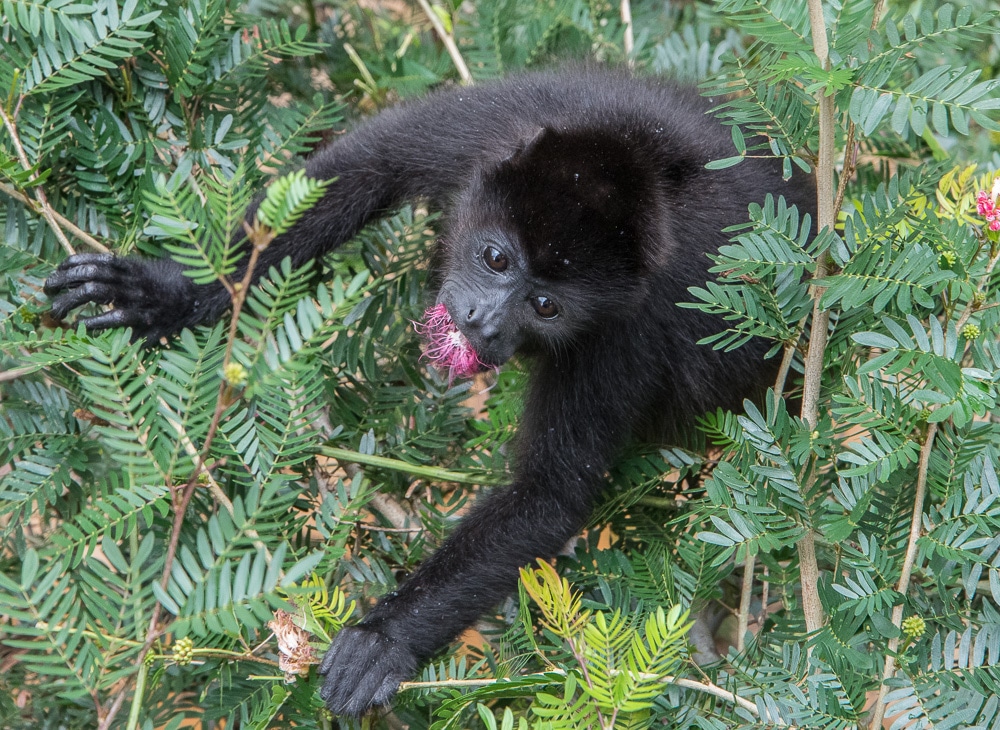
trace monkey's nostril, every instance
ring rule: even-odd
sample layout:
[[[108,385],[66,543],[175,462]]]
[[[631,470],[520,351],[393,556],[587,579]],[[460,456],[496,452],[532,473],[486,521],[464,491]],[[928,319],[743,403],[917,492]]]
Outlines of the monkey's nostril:
[[[466,318],[471,321],[475,313],[475,309],[470,309]]]

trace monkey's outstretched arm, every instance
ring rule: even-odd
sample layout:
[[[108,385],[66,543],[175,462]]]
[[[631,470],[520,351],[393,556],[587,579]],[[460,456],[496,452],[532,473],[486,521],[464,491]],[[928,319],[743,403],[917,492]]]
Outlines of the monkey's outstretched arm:
[[[532,416],[518,430],[520,458],[512,484],[482,497],[444,543],[399,589],[383,598],[359,625],[340,631],[324,658],[319,671],[326,677],[320,694],[334,714],[360,715],[376,706],[390,702],[400,682],[412,677],[420,664],[432,656],[515,588],[520,567],[533,564],[537,558],[552,558],[584,526],[596,498],[606,484],[605,473],[632,424],[628,391],[618,390],[618,382],[594,387],[585,374],[558,372],[552,369],[533,384],[526,410]]]
[[[366,224],[411,200],[428,197],[443,205],[482,161],[508,154],[521,136],[538,131],[537,107],[527,108],[511,99],[510,85],[478,89],[451,89],[412,103],[389,109],[311,158],[305,166],[308,176],[331,181],[322,199],[287,232],[278,238],[263,252],[254,273],[265,272],[288,256],[296,267],[321,257],[355,235]],[[45,290],[53,299],[53,314],[60,319],[73,309],[87,303],[111,304],[114,309],[84,320],[90,330],[131,326],[136,337],[152,342],[188,326],[218,320],[229,305],[229,296],[220,282],[196,286],[174,261],[84,254],[69,257],[46,282]],[[247,212],[247,219],[253,219],[260,195]]]

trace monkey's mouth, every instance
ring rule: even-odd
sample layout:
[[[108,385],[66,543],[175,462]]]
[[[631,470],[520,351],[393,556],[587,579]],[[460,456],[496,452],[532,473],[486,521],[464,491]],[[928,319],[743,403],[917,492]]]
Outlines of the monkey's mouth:
[[[489,365],[481,360],[466,337],[459,331],[446,307],[443,303],[439,303],[425,310],[422,322],[414,322],[414,330],[424,337],[426,342],[424,355],[432,364],[440,369],[448,371],[450,378],[459,377],[468,377],[490,369]]]

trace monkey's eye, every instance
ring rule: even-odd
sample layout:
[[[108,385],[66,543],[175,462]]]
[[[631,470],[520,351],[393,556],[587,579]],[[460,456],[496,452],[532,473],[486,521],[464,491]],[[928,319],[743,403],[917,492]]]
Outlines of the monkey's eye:
[[[537,314],[544,319],[554,319],[559,313],[559,309],[557,304],[551,299],[543,295],[539,295],[531,298],[531,303]]]
[[[499,273],[505,271],[509,264],[507,256],[493,246],[487,246],[484,250],[482,255],[484,263],[492,270]]]

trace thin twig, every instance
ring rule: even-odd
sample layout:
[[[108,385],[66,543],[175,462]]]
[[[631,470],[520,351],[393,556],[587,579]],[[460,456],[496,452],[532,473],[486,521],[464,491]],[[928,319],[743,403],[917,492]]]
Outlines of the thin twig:
[[[905,554],[896,590],[904,600],[908,590],[917,553],[917,544],[921,531],[923,508],[926,492],[930,456],[939,424],[934,422],[928,424],[928,429],[921,448],[918,465],[918,473],[909,535]],[[877,730],[881,729],[886,709],[885,699],[889,691],[887,682],[895,673],[895,659],[899,646],[899,637],[889,639],[882,675],[881,685],[869,725],[869,730]],[[985,288],[1000,258],[1000,249],[991,256],[978,288]],[[974,304],[970,302],[958,319],[955,329],[960,330],[965,324],[975,308]],[[892,622],[898,629],[902,624],[904,605],[902,601],[893,609]],[[966,353],[971,345],[967,344]]]
[[[458,49],[453,37],[446,30],[435,12],[427,0],[418,0],[419,4],[448,52],[458,72],[463,84],[468,85],[473,85],[473,78]]]
[[[195,466],[179,496],[175,490],[172,496],[174,511],[174,521],[165,559],[164,571],[161,580],[161,585],[165,590],[179,540],[184,515],[195,491],[199,476],[206,461],[223,413],[227,407],[229,384],[223,379],[219,386],[216,406],[202,448],[201,454],[195,460]],[[239,317],[253,278],[253,274],[260,254],[273,238],[273,234],[268,234],[266,238],[257,243],[253,243],[255,236],[260,239],[260,233],[248,229],[252,246],[251,253],[244,276],[239,285],[234,287],[232,314],[222,366],[223,371],[231,361],[233,348],[236,340]]]
[[[819,110],[819,152],[816,175],[817,183],[817,231],[834,228],[834,203],[833,174],[835,145],[834,124],[834,97],[823,87],[817,90]],[[813,285],[811,293],[813,300],[812,324],[806,357],[803,382],[802,417],[813,429],[818,422],[818,407],[824,356],[828,333],[829,312],[821,306],[824,287]],[[807,632],[813,633],[821,628],[824,620],[822,605],[818,595],[819,573],[815,552],[815,537],[810,525],[797,545],[800,567],[800,580],[803,608]],[[821,0],[808,0],[810,22],[814,51],[823,70],[830,69],[828,39]],[[814,278],[821,281],[826,275],[827,255],[825,251],[817,256]]]
[[[111,726],[111,724],[124,702],[125,697],[124,693],[120,693],[115,698],[108,710],[107,714],[100,722],[97,730],[108,730]]]
[[[870,26],[871,30],[876,30],[879,24],[886,5],[886,0],[877,0],[874,4],[873,20]],[[871,42],[869,39],[869,49],[871,49]]]
[[[195,457],[195,465],[185,485],[179,489],[172,487],[171,494],[173,521],[164,561],[164,566],[160,579],[160,586],[165,590],[168,584],[179,541],[185,514],[193,495],[219,425],[226,406],[229,386],[224,379],[219,386],[217,402],[200,454]],[[237,333],[239,315],[248,294],[257,262],[261,252],[273,239],[273,234],[263,234],[252,229],[244,222],[252,244],[251,252],[243,278],[238,286],[226,289],[234,292],[232,304],[232,314],[223,363],[223,370],[230,362]],[[143,645],[136,659],[136,666],[144,662],[158,635],[158,625],[163,605],[156,601]],[[116,699],[116,703],[105,722],[108,728],[121,705],[118,698],[123,698],[130,690],[129,682],[125,682]]]
[[[209,464],[203,463],[198,456],[197,449],[177,415],[171,409],[163,397],[157,397],[161,410],[167,421],[174,429],[180,442],[186,453],[198,463],[199,478],[204,479],[214,500],[223,507],[230,516],[235,517],[234,506],[213,475]],[[269,563],[272,555],[261,540],[257,531],[251,528],[245,527],[243,532],[250,537],[255,548],[263,551]]]
[[[819,630],[823,623],[823,611],[818,592],[819,572],[815,549],[815,541],[812,529],[808,529],[804,535],[797,544],[800,566],[800,582],[804,615],[806,620],[806,631],[811,634]]]
[[[738,705],[749,712],[756,717],[759,717],[759,712],[755,704],[711,682],[700,682],[693,680],[682,678],[677,678],[668,676],[664,679],[669,683],[683,688],[690,689],[712,695]]]
[[[834,218],[838,216],[843,204],[847,185],[852,177],[857,164],[859,144],[855,139],[856,129],[855,122],[851,119],[848,123],[846,139],[844,147],[844,161],[837,189],[834,205]],[[884,0],[878,0],[874,5],[873,14],[870,28],[873,32],[878,29],[885,6]],[[870,39],[868,45],[869,53],[872,49],[872,43]]]
[[[856,129],[854,121],[849,121],[844,150],[844,163],[838,183],[834,204],[833,218],[837,218],[842,207],[847,185],[856,168],[858,153],[858,144],[855,140]]]
[[[505,680],[499,679],[453,679],[449,680],[419,681],[402,682],[399,686],[400,692],[416,689],[416,690],[461,687],[478,688],[493,685]]]
[[[92,236],[81,229],[57,211],[53,209],[49,212],[58,223],[76,238],[89,247],[101,253],[110,253],[110,249],[105,246]],[[0,181],[0,192],[19,201],[35,214],[44,214],[39,209],[38,203],[14,188]]]
[[[763,571],[761,594],[761,611],[758,623],[760,627],[763,627],[767,619],[768,612],[769,590],[769,571],[767,566],[765,563]]]
[[[920,536],[924,501],[925,499],[929,460],[939,423],[930,423],[920,452],[916,490],[907,547],[896,590],[904,599],[908,589],[917,552],[917,543]],[[891,638],[888,642],[880,689],[869,725],[870,730],[881,729],[886,709],[885,699],[889,690],[887,680],[895,673],[895,659],[899,646],[899,636]],[[893,609],[892,620],[893,625],[899,628],[902,623],[905,602],[901,600]]]
[[[621,0],[620,5],[621,18],[624,26],[623,43],[624,52],[628,63],[630,67],[634,65],[633,53],[634,49],[634,37],[633,24],[630,4],[630,0]]]
[[[755,567],[755,555],[749,553],[745,560],[739,610],[737,617],[737,626],[736,649],[741,652],[745,649],[745,635],[748,630],[753,587],[753,578]]]
[[[337,524],[347,524],[366,531],[385,533],[400,533],[411,534],[422,529],[418,527],[386,527],[358,521],[341,521]]]
[[[573,638],[569,638],[568,643],[572,654],[576,660],[585,683],[592,693],[594,686],[590,676],[588,666],[582,647]],[[603,729],[607,727],[602,711],[596,707],[597,717]]]
[[[742,707],[756,717],[760,717],[758,710],[754,703],[709,681],[699,682],[695,680],[670,676],[659,677],[651,674],[639,674],[638,678],[644,680],[657,678],[661,681],[683,688],[706,693]],[[418,681],[404,682],[399,685],[399,691],[434,689],[445,688],[478,688],[499,684],[509,680],[503,679],[468,679],[456,680]],[[556,670],[549,673],[559,675],[565,675],[564,671]]]
[[[380,493],[376,493],[371,496],[370,504],[375,510],[386,518],[397,531],[414,533],[421,532],[422,526],[419,517],[411,513],[395,500],[388,495]]]
[[[797,329],[799,333],[794,342],[787,343],[785,346],[782,359],[776,376],[774,390],[778,399],[783,398],[788,374],[790,370],[798,344],[798,340],[801,336],[807,318],[803,317],[800,321]]]
[[[834,196],[833,185],[834,150],[835,146],[833,95],[828,95],[822,87],[818,92],[820,137],[819,156],[816,173],[817,187],[817,233],[825,229],[833,230],[835,223],[833,209]],[[818,405],[823,361],[828,329],[829,313],[820,306],[825,287],[813,285],[811,295],[814,301],[812,323],[805,363],[803,391],[802,418],[814,428],[818,420]],[[823,69],[828,71],[830,63],[821,0],[809,0],[809,11],[815,52]],[[814,279],[821,280],[826,276],[827,256],[825,252],[817,257]]]
[[[987,264],[984,274],[980,279],[977,290],[985,290],[988,284],[993,272],[1000,260],[1000,246],[998,249],[992,253],[991,257]],[[955,327],[956,331],[960,331],[967,322],[973,311],[977,309],[974,304],[970,302],[958,319]],[[981,312],[984,308],[977,310]]]
[[[2,371],[0,371],[0,382],[9,382],[30,374],[38,370],[43,366],[39,365],[37,366],[28,366]]]
[[[43,214],[51,229],[65,250],[72,255],[75,251],[53,215],[54,211],[49,204],[42,188],[36,185],[33,189],[34,196],[41,208]],[[0,118],[7,130],[24,171],[29,172],[32,181],[37,180],[37,173],[33,171],[21,142],[13,119],[9,116],[4,108],[0,104]]]
[[[753,578],[755,567],[755,555],[748,555],[745,561],[743,580],[741,590],[739,611],[737,617],[737,650],[742,652],[745,648],[745,635],[748,630],[753,587]],[[777,399],[782,399],[789,370],[794,357],[798,342],[798,338],[793,342],[786,343],[773,390]],[[798,324],[800,333],[805,323],[805,317]]]

